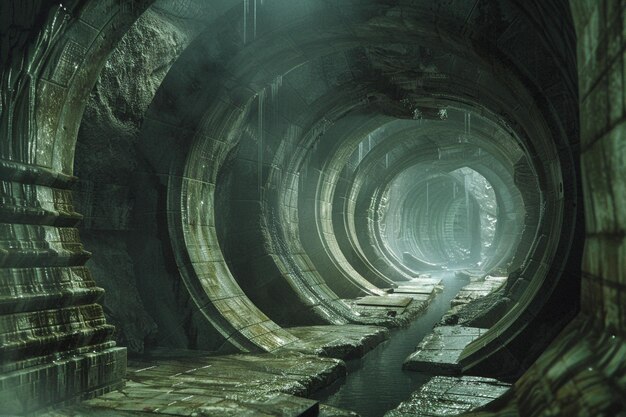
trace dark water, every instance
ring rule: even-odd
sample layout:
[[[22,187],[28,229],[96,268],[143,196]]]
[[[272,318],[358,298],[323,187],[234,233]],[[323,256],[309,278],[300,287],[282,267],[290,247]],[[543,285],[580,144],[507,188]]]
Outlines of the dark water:
[[[402,364],[408,355],[414,351],[416,346],[432,329],[450,307],[450,301],[469,280],[456,277],[454,272],[445,272],[431,275],[443,279],[444,291],[438,294],[424,314],[420,316],[407,328],[393,330],[390,339],[378,346],[363,358],[347,362],[348,368],[348,375],[328,388],[315,394],[314,399],[339,408],[355,411],[363,417],[372,417],[383,416],[385,412],[395,407],[401,402],[409,398],[410,394],[427,382],[431,377],[427,374],[402,370]]]

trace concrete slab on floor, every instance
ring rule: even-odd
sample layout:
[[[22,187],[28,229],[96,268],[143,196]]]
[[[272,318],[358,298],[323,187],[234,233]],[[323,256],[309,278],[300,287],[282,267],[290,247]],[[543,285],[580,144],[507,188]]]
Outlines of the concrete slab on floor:
[[[462,414],[483,406],[501,396],[510,388],[510,384],[504,383],[494,379],[468,376],[458,377],[443,377],[439,376],[433,378],[412,395],[408,400],[403,402],[396,408],[386,413],[384,417],[439,417]]]
[[[393,297],[406,298],[412,300],[407,306],[363,305],[358,302],[361,300],[342,300],[354,311],[364,318],[374,320],[377,325],[384,326],[390,328],[395,327],[399,327],[407,325],[420,314],[423,313],[435,296],[440,287],[432,284],[435,283],[440,283],[441,279],[427,279],[419,278],[402,285],[411,285],[412,282],[421,282],[427,280],[429,285],[432,285],[430,293],[404,293],[397,295],[390,294],[384,297]]]
[[[326,404],[320,403],[319,408],[319,412],[317,417],[359,417],[359,414],[349,410],[346,410],[333,407]]]
[[[166,360],[130,362],[125,387],[74,406],[66,407],[42,414],[47,417],[74,416],[144,416],[158,414],[174,416],[285,416],[316,415],[319,405],[316,401],[298,397],[309,395],[346,374],[345,364],[340,360],[290,352],[285,352],[278,354],[244,354],[219,356],[187,357]]]
[[[419,277],[403,283],[402,285],[410,286],[415,284],[420,285],[440,285],[443,279],[439,278],[425,277],[426,278],[420,277]]]
[[[406,307],[413,300],[409,297],[405,297],[389,295],[384,296],[366,296],[356,300],[356,305],[369,306],[394,307]]]
[[[486,277],[471,281],[468,285],[464,286],[451,302],[451,306],[463,305],[486,296],[500,287],[508,279],[505,277],[486,276]]]
[[[132,417],[155,415],[201,417],[257,417],[266,417],[281,416],[286,417],[315,416],[319,415],[319,402],[285,394],[275,393],[273,394],[261,394],[257,397],[236,398],[221,398],[199,395],[195,395],[192,400],[188,400],[185,405],[180,404],[184,401],[178,396],[171,395],[163,396],[163,400],[137,396],[133,398],[124,398],[125,406],[111,405],[110,398],[105,401],[90,401],[74,407],[47,414],[47,417]],[[172,405],[164,404],[167,400],[171,400]],[[133,389],[129,387],[129,391],[132,395]],[[150,401],[146,405],[141,401]],[[119,408],[124,406],[125,410]]]
[[[409,281],[403,283],[393,290],[393,294],[399,294],[403,295],[410,296],[417,294],[422,294],[427,295],[431,294],[438,289],[441,284],[442,280],[439,278],[415,278]]]
[[[411,303],[408,307],[396,307],[374,306],[366,306],[356,304],[355,300],[344,300],[355,311],[363,317],[378,320],[378,325],[393,328],[402,325],[404,321],[409,320],[415,316],[414,312],[420,308],[424,309],[423,305],[428,305],[424,302]]]
[[[473,270],[466,269],[464,270],[457,270],[455,273],[457,277],[463,277],[470,278],[470,280],[474,278],[480,278],[485,276],[486,275],[485,271],[477,269],[471,269]]]
[[[420,285],[403,285],[398,287],[394,289],[394,294],[431,294],[434,290],[435,285],[427,284],[422,284]]]
[[[451,326],[440,326],[434,328],[433,332],[424,338],[419,344],[416,351],[409,356],[405,361],[403,365],[403,369],[442,374],[456,374],[460,372],[460,367],[458,361],[465,347],[481,335],[488,330],[473,327]]]
[[[434,293],[434,290],[433,292],[429,294],[410,293],[406,293],[400,294],[403,296],[410,297],[414,302],[430,302]]]
[[[322,325],[316,326],[291,327],[286,329],[300,340],[287,346],[286,345],[285,350],[293,350],[304,353],[336,358],[345,360],[350,359],[359,358],[385,340],[389,337],[389,332],[386,328],[377,326],[357,325]]]

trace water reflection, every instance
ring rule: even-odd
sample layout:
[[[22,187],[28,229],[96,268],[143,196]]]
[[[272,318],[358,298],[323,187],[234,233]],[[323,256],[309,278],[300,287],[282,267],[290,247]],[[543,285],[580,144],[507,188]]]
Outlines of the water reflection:
[[[314,395],[314,399],[336,407],[355,411],[363,417],[372,417],[383,416],[385,412],[396,407],[400,402],[409,398],[410,394],[426,383],[430,379],[430,375],[418,372],[402,370],[402,363],[424,337],[431,332],[433,327],[450,307],[450,301],[469,280],[456,277],[453,271],[432,273],[433,277],[442,277],[444,288],[443,292],[437,295],[424,314],[416,319],[408,328],[392,330],[391,338],[360,359],[348,361],[348,376],[322,391]]]

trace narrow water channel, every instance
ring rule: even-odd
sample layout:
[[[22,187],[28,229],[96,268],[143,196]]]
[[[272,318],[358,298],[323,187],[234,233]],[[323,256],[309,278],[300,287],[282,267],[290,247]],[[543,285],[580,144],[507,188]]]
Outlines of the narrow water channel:
[[[444,272],[437,275],[433,273],[433,277],[441,277],[444,290],[437,295],[424,314],[418,317],[406,328],[393,330],[389,339],[370,352],[363,358],[347,362],[348,368],[348,375],[331,386],[315,394],[314,399],[339,408],[355,411],[363,417],[374,417],[383,416],[385,412],[395,407],[401,402],[409,398],[410,394],[416,390],[430,379],[430,375],[412,371],[402,371],[402,364],[408,355],[414,351],[417,345],[432,329],[450,307],[450,302],[463,286],[468,284],[469,279],[456,277],[454,272]]]

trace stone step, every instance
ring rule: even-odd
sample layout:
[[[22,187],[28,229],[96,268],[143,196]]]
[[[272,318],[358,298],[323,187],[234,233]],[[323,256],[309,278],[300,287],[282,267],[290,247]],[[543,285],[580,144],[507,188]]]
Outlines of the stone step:
[[[366,296],[359,299],[355,302],[359,305],[368,306],[398,307],[406,307],[411,303],[412,299],[409,297],[403,297],[388,295],[390,296]]]
[[[307,326],[286,328],[288,331],[299,339],[298,341],[286,346],[284,350],[293,350],[304,353],[336,358],[345,360],[359,358],[385,340],[389,337],[389,332],[386,328],[377,326],[355,325],[321,325],[319,326]]]
[[[434,328],[433,332],[424,338],[419,344],[416,351],[409,356],[405,361],[402,369],[433,373],[450,375],[459,373],[461,369],[458,361],[465,347],[481,335],[488,330],[479,328],[456,326],[440,326]]]
[[[384,417],[441,417],[462,414],[483,406],[501,396],[510,388],[510,384],[504,383],[494,379],[469,376],[457,377],[443,377],[439,376],[433,378],[412,395],[408,400],[403,402],[396,408],[386,413]]]
[[[131,362],[124,387],[80,404],[51,411],[41,415],[46,417],[77,416],[144,416],[148,415],[193,416],[317,416],[319,412],[319,403],[304,397],[328,385],[346,373],[345,364],[340,360],[320,357],[293,352],[212,356],[181,355],[176,351],[177,358],[146,360]]]
[[[434,298],[441,283],[441,279],[425,278],[417,278],[403,284],[401,288],[409,288],[410,291],[422,291],[421,293],[415,292],[405,292],[395,293],[395,291],[385,296],[380,296],[381,300],[376,299],[376,303],[362,302],[366,297],[360,299],[350,300],[342,300],[354,311],[364,318],[366,317],[375,322],[373,324],[389,328],[407,325],[420,314],[422,314],[430,303]],[[407,305],[403,305],[407,299],[412,300]],[[399,304],[397,299],[406,299]]]

